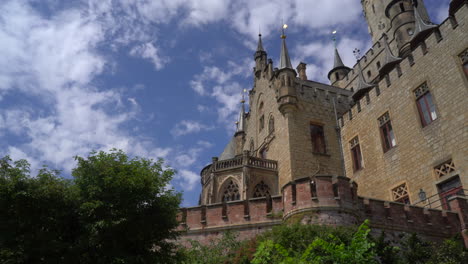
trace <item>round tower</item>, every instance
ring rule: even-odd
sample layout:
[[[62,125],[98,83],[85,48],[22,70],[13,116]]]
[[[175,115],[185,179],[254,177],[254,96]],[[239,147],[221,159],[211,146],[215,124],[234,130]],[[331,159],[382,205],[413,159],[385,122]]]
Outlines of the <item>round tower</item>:
[[[337,49],[335,47],[334,64],[334,65],[332,69],[328,74],[328,78],[330,81],[331,85],[335,86],[342,87],[340,83],[338,82],[344,79],[351,69],[350,68],[345,66],[341,58]]]
[[[396,42],[399,52],[400,57],[404,57],[411,50],[410,42],[414,34],[415,26],[415,19],[413,1],[411,0],[393,0],[387,5],[385,9],[385,13],[386,17],[390,19],[392,28],[393,37]]]

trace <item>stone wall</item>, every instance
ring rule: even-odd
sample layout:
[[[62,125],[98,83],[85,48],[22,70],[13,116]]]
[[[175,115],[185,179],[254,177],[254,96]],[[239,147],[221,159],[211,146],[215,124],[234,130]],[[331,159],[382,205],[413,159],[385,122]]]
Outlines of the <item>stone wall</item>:
[[[391,189],[403,183],[407,183],[411,204],[419,201],[418,193],[422,188],[429,197],[438,193],[437,184],[447,180],[454,176],[459,176],[463,186],[468,186],[468,118],[468,80],[463,71],[459,54],[468,48],[468,7],[465,5],[458,10],[453,19],[447,19],[431,34],[406,58],[388,74],[388,80],[384,79],[377,82],[377,86],[345,113],[340,121],[342,125],[342,148],[344,152],[346,175],[356,181],[360,187],[360,195],[387,200],[393,200]],[[438,118],[425,127],[422,126],[415,99],[414,90],[424,83],[427,83],[435,104]],[[389,113],[396,141],[396,146],[384,153],[377,119],[386,112]],[[354,173],[349,141],[357,135],[359,138],[364,168]],[[442,177],[434,172],[435,167],[449,160],[453,161],[456,170]]]
[[[181,209],[178,218],[180,222],[179,230],[184,232],[179,243],[186,244],[190,238],[207,244],[211,239],[221,236],[223,232],[230,230],[238,232],[241,240],[251,238],[262,232],[282,223],[298,222],[305,224],[314,224],[334,226],[345,226],[361,224],[366,218],[370,220],[372,229],[383,230],[390,234],[405,232],[415,232],[426,238],[437,240],[450,237],[466,229],[466,225],[468,217],[468,205],[466,200],[457,199],[453,207],[456,211],[444,211],[412,206],[391,202],[361,197],[357,196],[357,184],[348,178],[335,176],[322,176],[307,177],[290,182],[283,187],[282,195],[269,198],[261,198]]]

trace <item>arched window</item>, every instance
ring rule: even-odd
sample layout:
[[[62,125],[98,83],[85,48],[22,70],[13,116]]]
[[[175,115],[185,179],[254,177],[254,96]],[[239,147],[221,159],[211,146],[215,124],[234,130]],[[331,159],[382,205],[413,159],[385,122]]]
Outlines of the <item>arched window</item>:
[[[233,201],[240,200],[240,194],[238,185],[232,180],[230,180],[228,184],[225,188],[223,194],[223,201]]]
[[[263,102],[261,102],[259,107],[259,111],[258,115],[260,116],[259,121],[259,132],[263,130],[265,123],[263,111]]]
[[[264,197],[265,197],[268,195],[270,195],[270,190],[269,186],[262,181],[256,185],[254,189],[253,198]]]
[[[274,124],[274,119],[272,115],[269,120],[269,124],[268,129],[269,134],[273,133],[275,129]]]

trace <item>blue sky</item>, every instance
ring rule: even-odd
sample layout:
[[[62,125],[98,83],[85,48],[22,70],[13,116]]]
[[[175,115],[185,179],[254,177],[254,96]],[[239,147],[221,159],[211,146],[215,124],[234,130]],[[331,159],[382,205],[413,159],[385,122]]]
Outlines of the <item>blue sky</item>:
[[[131,155],[153,158],[162,157],[179,172],[171,183],[174,188],[184,192],[184,206],[196,206],[200,191],[199,172],[213,157],[220,154],[233,133],[242,90],[253,86],[252,68],[254,64],[253,57],[260,28],[268,55],[277,66],[280,47],[280,36],[281,19],[289,25],[287,42],[294,68],[301,61],[308,63],[308,78],[327,83],[326,76],[332,65],[333,46],[329,33],[338,29],[338,47],[346,65],[354,65],[352,50],[357,47],[364,51],[371,45],[359,0],[154,0],[28,0],[2,0],[0,6],[0,156],[9,155],[14,159],[26,158],[32,165],[33,176],[43,164],[62,170],[63,176],[68,177],[75,164],[73,155],[85,156],[92,150],[122,149]],[[449,0],[425,0],[432,20],[438,23],[446,17]]]

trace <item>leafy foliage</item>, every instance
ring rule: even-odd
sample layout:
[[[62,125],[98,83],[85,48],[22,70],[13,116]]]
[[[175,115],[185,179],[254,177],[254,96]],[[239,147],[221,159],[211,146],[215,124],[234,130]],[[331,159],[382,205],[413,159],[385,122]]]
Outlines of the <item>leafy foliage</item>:
[[[295,224],[278,226],[248,241],[239,242],[236,238],[235,234],[229,233],[221,238],[213,240],[209,245],[202,245],[197,242],[192,242],[192,248],[183,250],[184,260],[179,263],[214,263],[245,264],[249,263],[256,264],[329,264],[358,264],[362,263],[405,264],[421,263],[432,264],[461,264],[468,263],[468,252],[460,239],[447,240],[441,244],[433,244],[425,241],[413,234],[406,234],[397,241],[387,240],[384,232],[376,238],[371,237],[370,233],[369,222],[365,221],[359,228],[335,228],[323,226],[315,226]]]
[[[109,153],[101,152],[93,152],[86,158],[76,157],[78,163],[72,174],[75,179],[69,180],[61,178],[58,171],[43,168],[36,177],[29,177],[29,165],[24,159],[13,163],[8,156],[0,160],[0,263],[171,263],[175,259],[173,240],[177,235],[175,229],[177,225],[176,216],[181,197],[167,186],[174,173],[173,169],[165,168],[162,160],[154,161],[141,158],[129,158],[123,151],[113,150]]]

